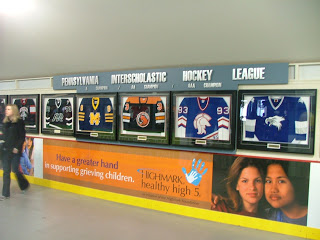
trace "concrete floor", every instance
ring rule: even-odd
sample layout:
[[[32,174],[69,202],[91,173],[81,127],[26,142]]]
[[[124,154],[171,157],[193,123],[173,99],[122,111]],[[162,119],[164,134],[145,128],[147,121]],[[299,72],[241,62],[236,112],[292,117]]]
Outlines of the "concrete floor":
[[[0,202],[0,240],[18,240],[22,239],[43,240],[56,240],[60,239],[67,240],[84,240],[82,239],[97,240],[103,239],[114,240],[124,239],[135,240],[147,239],[160,240],[210,240],[229,239],[246,240],[250,239],[269,240],[296,240],[304,238],[295,237],[235,226],[190,218],[121,204],[39,186],[33,184],[30,189],[26,194],[22,194],[18,188],[16,181],[13,180],[11,187],[11,199]],[[1,176],[0,185],[2,189],[2,178]]]

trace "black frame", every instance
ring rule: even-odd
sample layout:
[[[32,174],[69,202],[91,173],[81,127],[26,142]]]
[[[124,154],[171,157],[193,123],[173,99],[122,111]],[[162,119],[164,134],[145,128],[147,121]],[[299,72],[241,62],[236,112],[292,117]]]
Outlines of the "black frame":
[[[79,138],[95,139],[104,140],[116,140],[116,129],[117,121],[116,123],[117,109],[117,94],[115,93],[113,94],[76,94],[75,105],[76,110],[75,113],[75,136]],[[85,99],[89,99],[88,100],[92,109],[87,109],[91,112],[89,113],[98,114],[94,112],[94,108],[99,109],[99,115],[101,111],[101,113],[108,114],[108,116],[99,116],[98,122],[94,120],[93,121],[92,125],[102,125],[99,129],[93,130],[95,129],[87,130],[83,129],[83,130],[80,129],[81,125],[79,121],[84,122],[87,120],[83,114],[85,109],[80,110],[86,103],[81,101]],[[98,101],[96,106],[94,106],[93,98],[98,98],[97,101]],[[109,131],[108,126],[111,125],[111,129]],[[105,128],[103,128],[103,122],[105,124]],[[105,108],[101,109],[102,106],[105,106]]]
[[[197,92],[172,92],[172,145],[179,145],[196,147],[231,150],[235,150],[235,131],[236,113],[236,91],[201,91]],[[189,111],[189,107],[186,105],[181,107],[181,104],[198,104],[191,107],[196,111]],[[206,107],[215,107],[217,103],[217,107],[214,112],[208,111]],[[203,128],[199,128],[199,121],[205,121]],[[199,105],[202,97],[203,99],[204,97],[203,106]],[[215,105],[211,102],[214,98],[216,99]],[[196,129],[195,125],[198,118],[198,125]],[[192,117],[191,121],[188,121],[187,117]],[[186,115],[190,112],[190,116]],[[207,118],[203,118],[204,114]],[[198,106],[198,109],[193,107]],[[186,102],[183,102],[184,98]],[[207,132],[208,130],[212,132]]]
[[[118,127],[118,140],[122,141],[137,142],[147,143],[164,144],[169,144],[169,136],[170,108],[170,93],[166,92],[160,93],[155,92],[153,93],[119,93],[119,97],[118,104],[119,108]],[[161,100],[159,103],[160,108],[164,106],[164,113],[161,112],[158,118],[165,118],[162,120],[156,120],[154,114],[152,114],[154,119],[148,115],[147,116],[143,115],[142,117],[147,117],[148,119],[145,125],[144,121],[140,126],[144,126],[139,128],[137,121],[129,121],[132,119],[131,116],[124,116],[125,104],[129,97],[138,98],[142,103],[151,99],[147,98],[153,97],[152,101],[157,101],[159,97]],[[150,126],[153,124],[160,129],[162,129],[162,123],[157,123],[154,121],[159,121],[163,122],[163,131],[159,130],[155,131],[150,130]],[[132,125],[136,123],[137,130],[128,130],[124,129],[131,124],[130,128],[134,128]],[[151,105],[155,106],[158,104],[151,103]],[[146,112],[138,112],[143,114]],[[124,121],[128,121],[125,124]],[[124,117],[127,118],[127,119],[122,118]]]
[[[7,104],[8,100],[8,96],[6,95],[0,95],[0,133],[2,132],[3,120],[5,116],[5,108]]]
[[[316,100],[317,90],[313,89],[301,89],[297,90],[243,90],[239,91],[238,100],[238,108],[239,112],[238,123],[238,134],[237,144],[239,149],[243,149],[269,151],[293,153],[314,154],[314,148],[315,121],[316,107]],[[266,101],[266,104],[260,104],[258,114],[262,115],[258,120],[254,120],[251,116],[247,116],[248,105],[251,101],[250,108],[255,105],[254,101],[262,103]],[[265,113],[268,108],[278,112],[281,118],[279,123],[271,123],[272,119],[264,115],[271,113]],[[283,114],[291,118],[290,125],[286,125],[289,120],[284,120]],[[285,106],[291,110],[282,113],[281,112],[281,106],[286,110]],[[256,125],[262,126],[261,131],[256,131]],[[280,134],[282,130],[287,130],[288,134]],[[299,114],[298,108],[305,114]],[[280,101],[279,106],[275,101]],[[302,130],[297,132],[297,127]],[[287,136],[287,141],[284,141],[285,136]],[[284,97],[288,98],[284,102]],[[270,130],[270,125],[274,129]],[[303,125],[294,125],[299,124],[303,123]],[[292,97],[290,101],[289,97]],[[279,118],[279,116],[274,117]]]
[[[26,133],[34,133],[38,134],[39,132],[39,94],[31,94],[29,95],[10,95],[8,101],[12,104],[16,104],[20,113],[20,115],[24,113],[30,114],[31,111],[34,111],[34,120],[32,117],[32,123],[28,121],[26,121],[24,116],[21,116],[25,123],[25,127]],[[18,103],[17,104],[16,100],[20,101],[24,99],[26,99],[26,103],[25,104],[30,104],[30,102],[28,103],[29,99],[33,101],[34,105],[30,105],[26,109]]]
[[[43,94],[45,95],[41,95],[42,111],[42,117],[41,132],[44,134],[58,135],[73,136],[74,134],[74,122],[75,116],[74,118],[75,109],[74,104],[75,106],[75,99],[74,94]],[[67,106],[71,108],[66,111],[70,112],[70,110],[72,110],[72,114],[70,118],[71,119],[64,119],[64,116],[62,121],[63,121],[67,122],[64,124],[69,126],[68,127],[64,129],[63,127],[55,126],[57,125],[52,125],[48,128],[46,122],[47,108],[47,104],[50,99],[52,104],[53,100],[54,101],[56,108],[60,108],[63,103],[69,102],[71,106]],[[60,105],[58,107],[57,104],[56,99],[61,99]]]

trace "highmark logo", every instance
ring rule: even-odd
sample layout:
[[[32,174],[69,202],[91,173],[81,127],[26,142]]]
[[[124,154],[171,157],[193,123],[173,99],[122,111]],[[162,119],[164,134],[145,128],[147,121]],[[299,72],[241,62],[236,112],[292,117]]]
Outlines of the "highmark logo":
[[[137,170],[141,175],[142,173],[142,179],[158,180],[159,181],[177,183],[183,184],[182,180],[182,176],[180,176],[173,174],[166,174],[158,172],[161,170],[145,168],[142,168]]]
[[[192,184],[196,186],[198,186],[199,185],[201,180],[202,180],[202,176],[205,175],[208,169],[207,168],[201,173],[200,173],[203,169],[205,164],[206,163],[201,161],[203,160],[199,159],[195,168],[195,165],[196,159],[193,159],[192,164],[192,168],[190,172],[188,174],[186,168],[183,167],[182,170],[185,175],[187,181]],[[200,167],[200,168],[198,171],[197,169]],[[200,163],[202,162],[202,164]]]

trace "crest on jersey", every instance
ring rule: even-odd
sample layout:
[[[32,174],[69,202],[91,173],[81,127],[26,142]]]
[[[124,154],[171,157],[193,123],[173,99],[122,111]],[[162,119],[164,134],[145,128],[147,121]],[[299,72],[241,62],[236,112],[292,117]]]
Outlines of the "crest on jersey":
[[[61,104],[61,98],[56,98],[55,100],[55,104],[57,108],[60,108]]]
[[[278,131],[280,131],[282,127],[282,123],[281,122],[285,120],[285,118],[278,116],[272,116],[274,117],[270,117],[265,119],[265,123],[269,126],[274,126],[278,128]]]
[[[99,102],[100,98],[98,97],[93,97],[92,100],[92,106],[94,110],[98,110],[97,109],[99,105]]]
[[[144,112],[140,112],[137,116],[136,119],[137,125],[141,127],[142,128],[144,128],[148,126],[150,122],[150,117],[148,113]]]
[[[204,113],[201,113],[196,116],[193,122],[194,127],[198,130],[197,134],[201,135],[202,134],[206,134],[206,127],[210,127],[212,125],[208,122],[212,119],[208,114]]]
[[[28,117],[28,112],[29,112],[27,107],[22,107],[19,109],[21,118],[24,120]]]
[[[21,104],[24,105],[26,105],[27,101],[27,99],[26,98],[22,98],[21,100]]]

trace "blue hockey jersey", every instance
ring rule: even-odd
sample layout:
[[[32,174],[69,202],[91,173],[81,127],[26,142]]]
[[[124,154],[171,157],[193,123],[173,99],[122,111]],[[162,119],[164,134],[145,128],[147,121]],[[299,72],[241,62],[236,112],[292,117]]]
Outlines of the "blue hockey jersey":
[[[88,131],[97,131],[112,132],[113,128],[113,117],[114,119],[113,105],[110,98],[105,98],[93,97],[91,98],[83,98],[80,103],[78,115],[79,126],[79,130]]]
[[[244,126],[245,128],[245,138],[254,138],[254,135],[260,141],[264,141],[282,143],[290,143],[294,140],[306,140],[306,137],[308,129],[308,115],[306,106],[303,100],[299,97],[281,96],[282,97],[263,96],[259,97],[254,97],[247,106],[246,117]]]
[[[230,130],[229,126],[230,120],[230,111],[229,106],[224,98],[220,97],[184,97],[179,106],[178,111],[178,129],[176,132],[176,137],[193,138],[205,139],[218,140],[229,140],[230,136]]]

